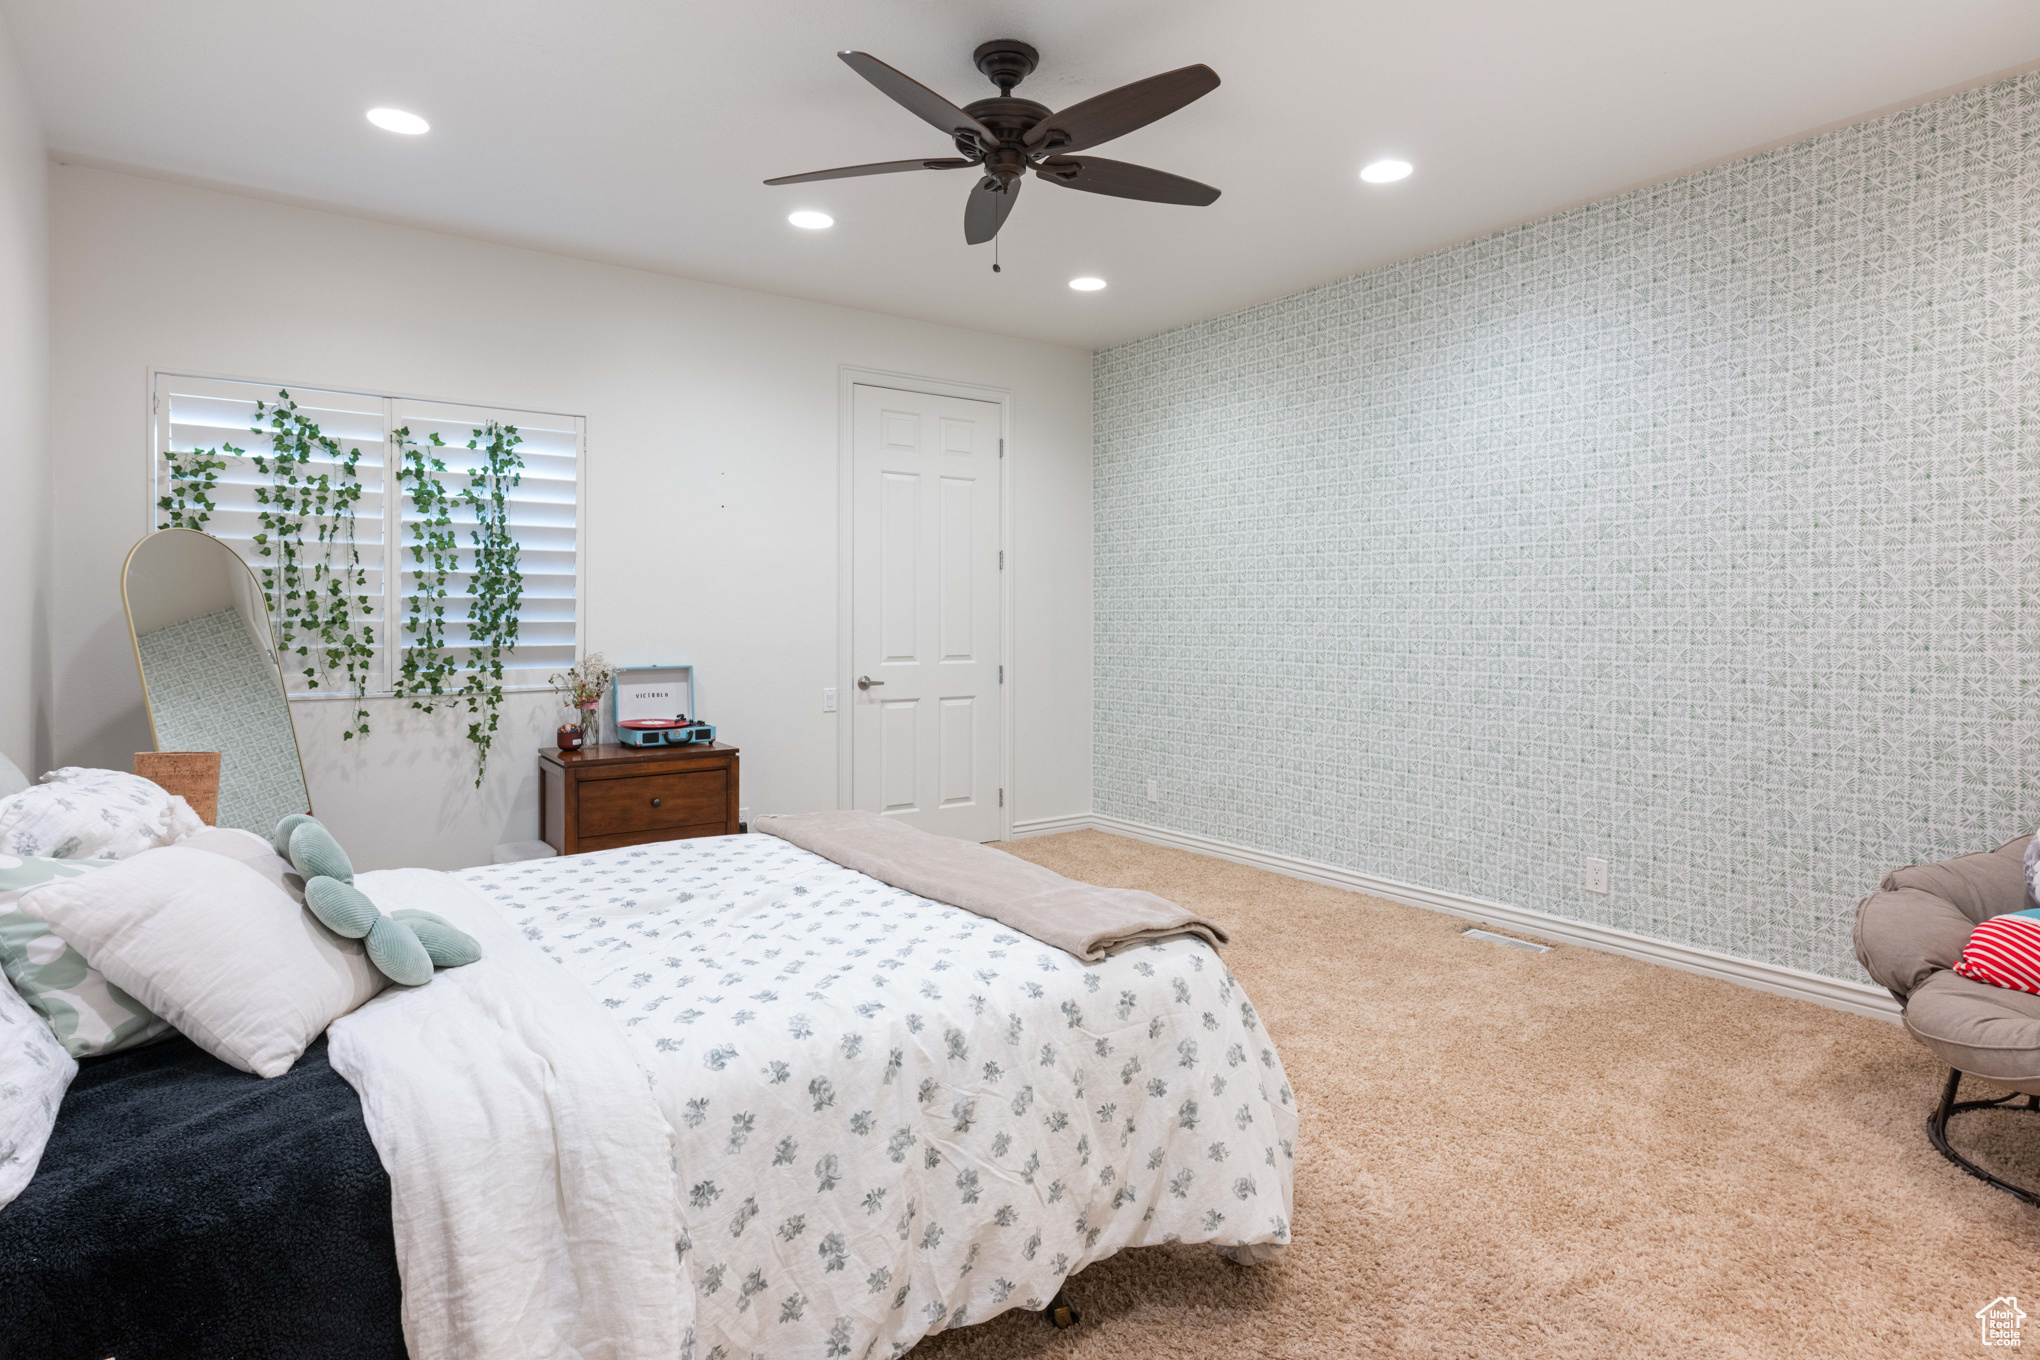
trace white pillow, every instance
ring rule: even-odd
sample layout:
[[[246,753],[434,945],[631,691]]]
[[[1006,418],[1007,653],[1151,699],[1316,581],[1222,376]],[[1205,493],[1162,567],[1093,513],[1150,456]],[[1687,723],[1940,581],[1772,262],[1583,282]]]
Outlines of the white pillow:
[[[75,1061],[66,1053],[49,1028],[5,980],[0,977],[0,1207],[10,1203],[27,1186],[37,1166],[53,1126],[63,1094],[78,1069]]]
[[[212,1054],[238,1069],[266,1077],[282,1075],[331,1022],[375,996],[387,981],[369,962],[362,944],[331,933],[263,872],[230,855],[182,843],[146,851],[94,872],[50,883],[23,896],[17,910],[46,922],[97,970]]]
[[[304,880],[290,863],[277,854],[270,841],[252,832],[237,828],[212,827],[182,838],[175,844],[224,856],[248,865],[302,906],[304,899]]]
[[[63,859],[121,859],[150,848],[167,845],[204,829],[204,824],[184,800],[140,776],[112,770],[66,767],[44,774],[42,783],[0,801],[0,854]]]

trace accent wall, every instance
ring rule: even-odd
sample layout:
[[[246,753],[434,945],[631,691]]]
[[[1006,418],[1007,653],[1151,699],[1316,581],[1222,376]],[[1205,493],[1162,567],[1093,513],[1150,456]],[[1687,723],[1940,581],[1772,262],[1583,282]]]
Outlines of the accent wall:
[[[1998,846],[2040,819],[2040,80],[2029,74],[1098,354],[1094,362],[1095,812],[1783,966],[1858,980],[1850,939],[1854,903],[1894,866]],[[1584,891],[1586,858],[1610,861],[1611,893]]]

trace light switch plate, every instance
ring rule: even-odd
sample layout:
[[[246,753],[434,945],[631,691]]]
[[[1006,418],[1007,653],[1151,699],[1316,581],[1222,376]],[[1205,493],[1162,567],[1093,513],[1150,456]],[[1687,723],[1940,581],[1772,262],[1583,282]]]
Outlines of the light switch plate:
[[[832,713],[838,710],[837,688],[827,687],[822,690],[822,712],[827,713]]]
[[[1610,892],[1610,867],[1607,860],[1587,857],[1584,861],[1584,889],[1588,892],[1605,895]]]

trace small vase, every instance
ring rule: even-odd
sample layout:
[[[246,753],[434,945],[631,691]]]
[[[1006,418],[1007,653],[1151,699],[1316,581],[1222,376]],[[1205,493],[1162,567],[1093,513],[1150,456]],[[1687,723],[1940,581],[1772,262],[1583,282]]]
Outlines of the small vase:
[[[558,729],[556,735],[557,747],[562,751],[572,751],[582,749],[585,739],[584,729],[579,725],[573,724],[563,724]]]

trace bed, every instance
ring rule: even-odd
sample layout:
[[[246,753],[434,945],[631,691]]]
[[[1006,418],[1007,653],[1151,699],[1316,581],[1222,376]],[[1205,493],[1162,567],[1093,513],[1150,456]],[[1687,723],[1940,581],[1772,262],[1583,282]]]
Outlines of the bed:
[[[1296,1107],[1279,1059],[1251,1004],[1210,945],[1186,935],[1132,945],[1088,964],[987,918],[896,889],[776,838],[754,835],[677,842],[442,875],[413,870],[360,877],[379,904],[429,904],[483,939],[486,963],[384,994],[343,1019],[284,1079],[256,1083],[177,1043],[105,1060],[80,1075],[36,1182],[0,1215],[0,1357],[327,1354],[317,1336],[278,1347],[277,1319],[359,1313],[334,1355],[391,1355],[397,1309],[413,1353],[745,1355],[900,1356],[927,1333],[1046,1303],[1085,1264],[1147,1242],[1202,1242],[1264,1254],[1289,1240]],[[167,1301],[123,1311],[127,1333],[59,1331],[90,1260],[125,1294]],[[131,1142],[124,1189],[86,1169],[111,1137],[156,1123],[215,1134],[207,1156],[175,1156],[162,1129]],[[319,1132],[303,1157],[262,1157],[229,1212],[205,1214],[231,1145],[303,1139]],[[154,1214],[136,1214],[121,1251],[82,1248],[111,1203],[154,1180]],[[156,1278],[150,1252],[206,1253],[211,1242],[250,1266]],[[307,1203],[334,1232],[306,1269],[264,1266],[263,1241],[301,1256]],[[195,1321],[174,1299],[218,1290],[210,1318]],[[362,1174],[364,1146],[375,1148],[383,1175]]]

